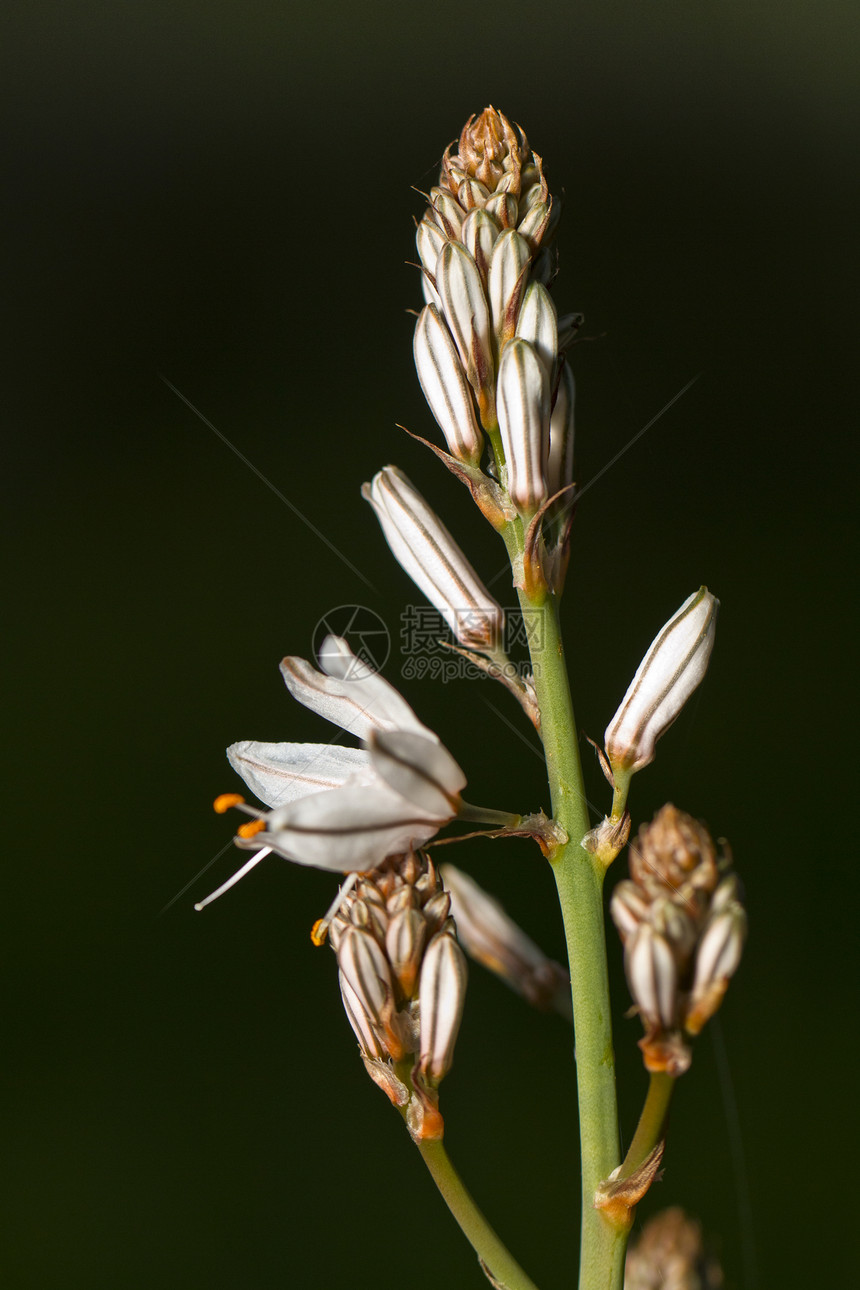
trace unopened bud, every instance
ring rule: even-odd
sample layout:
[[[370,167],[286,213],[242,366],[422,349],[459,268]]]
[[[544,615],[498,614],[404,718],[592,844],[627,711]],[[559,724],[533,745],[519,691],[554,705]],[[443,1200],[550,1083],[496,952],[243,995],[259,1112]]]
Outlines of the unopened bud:
[[[501,233],[501,226],[498,220],[485,209],[474,209],[467,217],[462,226],[461,239],[466,249],[475,261],[483,283],[487,282],[490,260],[495,243]]]
[[[491,319],[497,347],[500,353],[516,331],[518,316],[527,280],[530,260],[530,250],[527,242],[516,230],[508,229],[495,242],[490,260],[488,274],[488,295]]]
[[[635,1002],[651,1027],[669,1030],[674,1026],[677,1009],[677,991],[678,973],[671,947],[667,941],[647,923],[641,925],[628,941],[625,950],[625,967],[629,985]]]
[[[375,1030],[373,1020],[341,970],[339,978],[342,1000],[347,1018],[354,1032],[364,1056],[368,1058],[380,1060],[387,1057],[387,1052]]]
[[[569,364],[564,362],[550,422],[549,454],[547,469],[548,492],[551,496],[572,483],[574,478],[574,424],[575,384],[573,374]]]
[[[445,243],[438,257],[436,268],[436,287],[445,319],[459,353],[466,376],[476,395],[486,394],[492,384],[493,362],[490,338],[490,315],[481,277],[475,262],[461,244],[449,241]]]
[[[534,1006],[543,1010],[554,1008],[564,1016],[570,1017],[570,978],[561,965],[547,957],[539,947],[510,917],[499,902],[485,891],[470,876],[451,865],[441,866],[440,874],[452,897],[452,913],[456,922],[458,938],[469,956],[497,975],[511,988]]]
[[[341,935],[336,952],[340,971],[360,1007],[362,1018],[367,1018],[374,1028],[384,1024],[391,1013],[393,992],[389,969],[385,956],[373,936],[361,929],[348,925]]]
[[[388,465],[362,488],[362,494],[372,505],[390,548],[400,565],[443,616],[457,639],[465,646],[480,651],[490,649],[495,645],[503,628],[504,616],[502,609],[488,591],[443,523],[427,504],[402,471]]]
[[[730,979],[740,963],[746,932],[747,921],[745,911],[734,901],[713,915],[706,928],[696,954],[694,983],[684,1023],[687,1031],[696,1035],[719,1007]]]
[[[613,891],[610,904],[610,913],[624,943],[629,937],[637,931],[640,925],[649,919],[650,904],[636,883],[629,880],[623,880],[616,885]]]
[[[547,371],[548,378],[552,380],[558,348],[557,312],[554,303],[544,285],[534,281],[526,288],[516,324],[516,336],[531,343]]]
[[[421,968],[419,991],[420,1029],[420,1052],[418,1066],[423,1076],[434,1084],[440,1082],[451,1067],[454,1048],[463,1013],[467,976],[466,961],[459,946],[451,933],[443,931],[433,937],[426,950]]]
[[[651,644],[619,708],[605,731],[605,749],[613,769],[629,772],[637,771],[654,760],[656,740],[667,730],[704,677],[713,645],[719,601],[703,587],[688,598]]]
[[[448,329],[434,305],[427,305],[419,317],[414,336],[413,348],[417,374],[429,406],[444,435],[449,451],[458,460],[477,466],[483,450],[483,437],[477,423],[472,395],[466,380],[461,361]]]
[[[420,968],[427,927],[423,914],[414,909],[403,909],[390,919],[385,938],[385,949],[401,998],[409,998],[413,995]]]
[[[525,340],[514,339],[506,346],[500,362],[497,397],[497,408],[507,473],[508,492],[519,511],[530,518],[547,498],[546,474],[549,446],[549,387],[547,373],[533,346]]]

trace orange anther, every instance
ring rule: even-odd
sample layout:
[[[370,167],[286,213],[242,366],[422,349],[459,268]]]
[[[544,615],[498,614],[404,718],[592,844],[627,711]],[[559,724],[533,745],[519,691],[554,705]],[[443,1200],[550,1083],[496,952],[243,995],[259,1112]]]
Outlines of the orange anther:
[[[328,928],[329,924],[326,920],[321,918],[314,923],[311,933],[311,939],[313,944],[318,947],[323,945],[327,938]]]
[[[257,819],[241,825],[237,830],[237,835],[245,839],[250,838],[265,829],[265,822],[261,819]]]
[[[213,807],[216,813],[222,814],[231,808],[239,805],[243,803],[244,799],[241,795],[234,793],[225,793],[218,796],[213,803]]]

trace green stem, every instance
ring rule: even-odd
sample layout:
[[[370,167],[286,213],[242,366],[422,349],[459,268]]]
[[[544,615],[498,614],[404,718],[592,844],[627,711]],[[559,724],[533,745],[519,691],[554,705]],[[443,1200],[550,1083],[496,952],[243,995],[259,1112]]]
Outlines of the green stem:
[[[648,1091],[638,1125],[619,1174],[619,1179],[628,1178],[640,1166],[662,1138],[666,1118],[676,1079],[664,1072],[656,1072],[651,1074]]]
[[[462,800],[456,818],[471,822],[493,825],[503,828],[515,828],[522,822],[522,817],[518,815],[473,805]]]
[[[437,1187],[456,1221],[495,1281],[506,1290],[537,1290],[536,1286],[516,1261],[493,1230],[467,1190],[450,1160],[441,1141],[418,1141],[417,1146]]]
[[[602,893],[604,870],[580,845],[589,823],[574,716],[555,603],[551,596],[538,603],[519,593],[527,625],[554,818],[570,838],[551,858],[563,917],[570,967],[575,1032],[582,1172],[582,1223],[579,1290],[621,1290],[626,1238],[592,1203],[597,1187],[619,1164],[618,1125]]]

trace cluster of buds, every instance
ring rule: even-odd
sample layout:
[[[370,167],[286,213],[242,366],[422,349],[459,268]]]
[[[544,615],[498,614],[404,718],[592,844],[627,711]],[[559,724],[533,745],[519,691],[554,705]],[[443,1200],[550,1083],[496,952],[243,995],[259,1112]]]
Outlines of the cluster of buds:
[[[647,1033],[640,1042],[647,1070],[678,1076],[689,1067],[691,1055],[687,1036],[696,1036],[718,1008],[740,960],[746,932],[746,918],[737,877],[730,871],[730,856],[719,856],[705,827],[670,804],[660,809],[651,824],[642,827],[630,850],[630,879],[619,883],[612,896],[611,913],[623,941],[626,977]]]
[[[550,196],[540,157],[531,150],[524,132],[491,107],[465,125],[456,148],[445,150],[438,186],[431,189],[428,209],[416,230],[426,304],[418,319],[413,345],[420,383],[449,449],[448,465],[468,483],[483,512],[499,527],[517,514],[531,522],[553,497],[572,483],[574,386],[562,354],[581,320],[577,314],[560,319],[547,287],[555,273],[554,237],[561,205]],[[545,518],[554,525],[552,542],[543,553],[544,565],[559,576],[569,528],[570,506],[558,501]],[[481,474],[480,465],[487,434],[499,483]]]
[[[467,970],[450,911],[451,899],[433,865],[423,852],[391,856],[371,872],[360,875],[345,895],[329,925],[329,938],[337,956],[341,992],[346,1013],[357,1039],[368,1074],[402,1112],[416,1141],[443,1137],[443,1121],[438,1108],[438,1085],[450,1069],[464,1004]]]
[[[626,1290],[720,1290],[724,1283],[722,1270],[716,1260],[705,1251],[699,1224],[688,1218],[680,1208],[673,1207],[658,1214],[648,1221],[639,1238],[627,1255],[624,1286]]]

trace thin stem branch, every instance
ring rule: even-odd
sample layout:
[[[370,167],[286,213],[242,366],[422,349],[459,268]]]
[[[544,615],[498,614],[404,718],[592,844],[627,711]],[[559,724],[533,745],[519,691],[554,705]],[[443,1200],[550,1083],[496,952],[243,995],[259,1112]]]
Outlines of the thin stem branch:
[[[663,1137],[664,1128],[669,1106],[674,1089],[675,1078],[663,1072],[651,1073],[648,1091],[638,1125],[618,1176],[619,1180],[626,1178],[633,1174]]]
[[[471,822],[493,825],[503,828],[515,828],[521,823],[522,817],[515,814],[482,807],[461,800],[457,818]]]
[[[437,1187],[462,1231],[495,1281],[506,1290],[537,1290],[536,1286],[502,1243],[465,1187],[450,1159],[441,1141],[418,1141],[417,1146]]]

